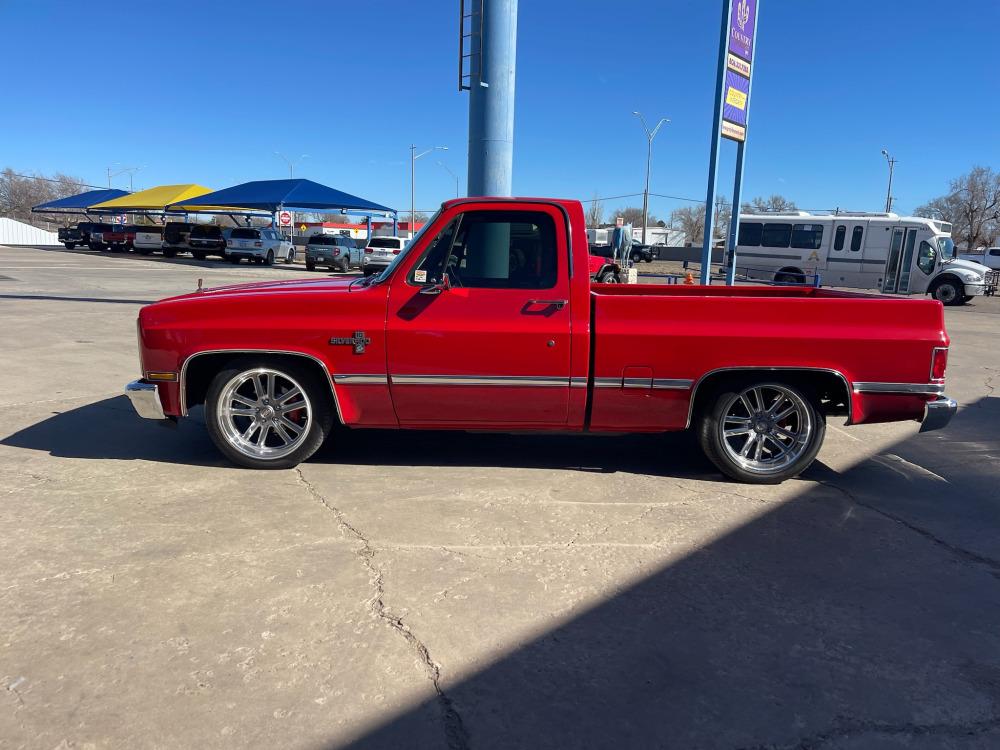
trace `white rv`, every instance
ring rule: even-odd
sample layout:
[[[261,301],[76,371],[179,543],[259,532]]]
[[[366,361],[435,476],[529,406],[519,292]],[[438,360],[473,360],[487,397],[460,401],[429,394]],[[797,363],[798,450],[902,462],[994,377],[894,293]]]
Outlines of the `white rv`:
[[[844,213],[825,215],[794,211],[777,213],[741,215],[736,257],[737,272],[749,278],[782,282],[802,282],[807,275],[818,274],[823,285],[876,290],[893,294],[929,294],[946,305],[959,305],[984,292],[987,267],[954,257],[950,223],[919,217],[902,217],[892,213]]]

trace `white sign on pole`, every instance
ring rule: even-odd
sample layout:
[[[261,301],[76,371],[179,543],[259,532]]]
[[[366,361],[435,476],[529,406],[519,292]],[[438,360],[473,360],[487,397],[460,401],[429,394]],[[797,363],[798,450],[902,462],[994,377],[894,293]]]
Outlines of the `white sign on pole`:
[[[291,226],[292,222],[292,217],[290,212],[286,211],[282,211],[279,215],[279,220],[280,226]]]

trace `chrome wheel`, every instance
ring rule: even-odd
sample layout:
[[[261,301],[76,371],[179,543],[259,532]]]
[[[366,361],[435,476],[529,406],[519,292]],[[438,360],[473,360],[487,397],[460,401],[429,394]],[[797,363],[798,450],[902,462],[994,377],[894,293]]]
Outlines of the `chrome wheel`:
[[[303,386],[285,373],[267,368],[258,368],[240,373],[227,382],[223,388],[216,408],[216,419],[225,439],[235,450],[248,457],[258,459],[280,459],[295,451],[307,438],[313,417],[312,405]]]
[[[746,471],[761,476],[779,474],[797,461],[809,447],[815,427],[809,407],[797,392],[780,384],[760,384],[746,389],[731,397],[722,410],[723,417],[718,424],[720,443],[730,460]]]
[[[957,287],[952,282],[942,282],[935,290],[933,295],[935,299],[946,305],[954,303],[959,294]]]

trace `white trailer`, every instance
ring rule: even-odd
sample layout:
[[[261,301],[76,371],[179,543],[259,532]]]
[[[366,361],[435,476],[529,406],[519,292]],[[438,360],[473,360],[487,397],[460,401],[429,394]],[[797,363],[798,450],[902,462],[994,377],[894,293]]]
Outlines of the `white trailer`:
[[[807,275],[818,275],[825,286],[874,289],[891,294],[929,294],[946,305],[958,305],[984,293],[988,269],[981,265],[955,258],[950,223],[919,217],[902,217],[892,213],[857,213],[817,214],[796,211],[741,215],[736,254],[737,273],[753,279],[791,283],[802,282]]]

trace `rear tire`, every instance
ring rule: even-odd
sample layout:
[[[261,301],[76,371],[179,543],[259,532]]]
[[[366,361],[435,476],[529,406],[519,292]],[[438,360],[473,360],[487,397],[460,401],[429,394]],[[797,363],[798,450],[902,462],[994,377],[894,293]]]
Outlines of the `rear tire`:
[[[223,455],[238,466],[254,469],[288,469],[294,467],[315,453],[330,433],[336,420],[330,387],[315,370],[303,363],[255,357],[238,359],[230,363],[214,377],[208,389],[205,404],[205,418],[210,437]],[[292,389],[299,389],[304,397],[292,396],[287,399],[290,404],[302,403],[302,408],[282,414],[282,394],[292,393]],[[282,393],[264,393],[258,398],[259,388],[269,389],[282,387]],[[294,435],[295,426],[305,429],[301,435]],[[245,411],[245,415],[233,414],[233,411]],[[289,438],[291,443],[282,445],[282,441]],[[291,428],[284,427],[285,422],[291,422]],[[264,443],[260,443],[262,430]]]
[[[721,472],[736,481],[753,484],[776,484],[798,475],[813,463],[825,438],[825,418],[816,407],[814,399],[798,385],[777,381],[744,381],[740,383],[730,382],[715,393],[698,418],[697,431],[699,442],[705,454]]]
[[[312,262],[308,260],[306,262],[306,270],[310,272],[315,271],[316,267],[315,263]]]
[[[620,278],[611,269],[598,274],[597,283],[601,283],[614,284],[621,283]]]
[[[295,253],[294,249],[289,251],[288,255],[283,262],[286,264],[290,264],[294,261],[295,257]]]
[[[232,255],[228,257],[228,259],[230,263],[235,265],[240,263],[240,257],[238,256]]]
[[[274,262],[274,253],[272,250],[268,250],[266,255],[263,261],[265,266],[273,266]]]
[[[191,253],[193,258],[197,260],[201,261],[206,259],[206,253],[202,251],[192,251]]]
[[[71,250],[75,249],[76,245],[75,243],[65,243],[65,245],[66,249]]]
[[[794,273],[780,273],[775,276],[775,281],[779,283],[794,284],[805,284],[805,279],[803,275]]]
[[[166,258],[174,258],[178,251],[174,248],[164,248],[162,251],[163,256]]]

